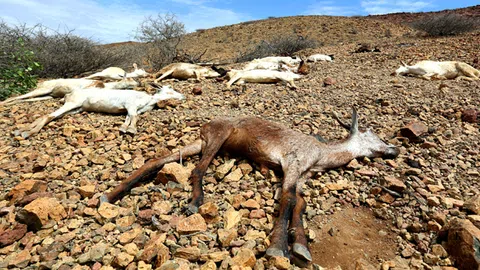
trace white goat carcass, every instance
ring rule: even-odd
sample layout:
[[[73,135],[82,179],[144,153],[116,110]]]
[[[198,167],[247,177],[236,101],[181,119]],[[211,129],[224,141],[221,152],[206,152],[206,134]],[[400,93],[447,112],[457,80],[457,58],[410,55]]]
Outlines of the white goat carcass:
[[[139,82],[132,78],[125,78],[122,81],[102,83],[101,81],[81,78],[58,79],[45,81],[38,84],[37,88],[26,94],[19,96],[10,98],[0,103],[2,105],[13,104],[19,102],[34,101],[50,99],[54,97],[60,98],[71,92],[72,89],[81,88],[89,88],[120,89],[131,89],[139,85]]]
[[[269,56],[271,57],[267,57],[255,59],[250,62],[252,63],[267,62],[281,64],[286,64],[292,66],[298,65],[301,61],[301,59],[299,58],[286,57],[278,56]]]
[[[272,70],[232,70],[227,73],[227,75],[230,79],[227,84],[227,87],[231,87],[232,84],[237,83],[235,84],[252,83],[274,83],[282,81],[294,89],[298,88],[293,81],[299,79],[303,76],[290,72],[284,72]]]
[[[21,133],[22,137],[27,138],[33,134],[39,132],[41,128],[51,121],[68,113],[75,113],[83,111],[110,113],[122,113],[127,112],[127,116],[125,122],[119,129],[123,133],[127,132],[133,134],[137,133],[136,124],[138,119],[138,115],[144,112],[152,110],[158,101],[169,99],[177,99],[181,100],[186,99],[184,95],[176,91],[169,86],[162,86],[153,96],[143,92],[132,90],[106,90],[95,88],[81,89],[77,88],[65,96],[65,102],[63,106],[56,111],[50,114],[37,119],[29,128],[29,130]]]
[[[395,72],[396,75],[409,75],[422,78],[428,80],[436,79],[439,80],[453,79],[460,80],[466,80],[471,81],[480,79],[480,71],[469,65],[463,62],[455,61],[435,61],[425,60],[419,62],[414,65],[410,66],[402,62],[402,66],[398,68]]]
[[[143,69],[138,69],[138,67],[136,63],[134,63],[133,66],[134,67],[134,71],[129,73],[126,73],[122,68],[116,67],[110,67],[105,69],[100,72],[95,73],[89,76],[85,77],[87,79],[107,79],[118,80],[122,79],[126,76],[128,78],[141,78],[146,77],[150,74]]]
[[[164,67],[158,72],[155,74],[155,78],[159,76],[154,82],[156,83],[164,79],[169,76],[173,77],[173,78],[185,80],[191,78],[195,78],[199,80],[203,78],[209,78],[218,77],[221,75],[209,67],[206,67],[194,64],[186,63],[173,63]]]
[[[333,62],[334,56],[334,55],[316,54],[314,54],[307,57],[307,61],[316,63],[318,61],[322,61]]]

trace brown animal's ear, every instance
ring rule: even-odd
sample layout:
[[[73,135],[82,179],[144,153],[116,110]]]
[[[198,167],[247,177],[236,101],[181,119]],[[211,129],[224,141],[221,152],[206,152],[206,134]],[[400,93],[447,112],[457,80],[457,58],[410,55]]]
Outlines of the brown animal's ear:
[[[352,124],[350,130],[350,134],[353,135],[357,133],[358,131],[358,115],[355,107],[352,107]]]
[[[351,127],[351,126],[341,121],[336,112],[333,112],[332,114],[335,120],[344,128],[350,131]]]

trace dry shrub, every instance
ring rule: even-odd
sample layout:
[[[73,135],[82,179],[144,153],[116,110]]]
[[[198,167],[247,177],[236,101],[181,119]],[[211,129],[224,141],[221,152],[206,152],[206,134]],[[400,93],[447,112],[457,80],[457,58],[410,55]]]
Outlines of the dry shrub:
[[[32,39],[30,45],[32,49],[36,54],[39,62],[45,67],[39,74],[42,77],[48,77],[61,78],[72,77],[87,72],[112,66],[116,66],[123,61],[125,55],[106,49],[90,39],[74,35],[72,31],[68,31],[63,33],[41,30],[35,33],[35,35]]]
[[[138,40],[142,42],[147,43],[146,48],[146,61],[148,62],[149,66],[155,69],[159,69],[175,61],[178,54],[178,48],[181,41],[186,32],[184,24],[178,20],[175,14],[170,13],[164,14],[159,13],[156,17],[148,16],[142,21],[137,29],[135,37]]]
[[[250,61],[257,58],[261,58],[269,56],[293,56],[293,54],[299,51],[310,48],[316,48],[320,44],[315,40],[306,38],[302,36],[294,35],[288,36],[282,36],[276,37],[268,41],[263,40],[252,50],[241,55],[236,59],[236,62],[243,62]]]
[[[106,49],[91,39],[78,36],[73,33],[73,30],[68,30],[63,33],[47,28],[41,25],[37,25],[33,27],[27,27],[26,24],[10,26],[3,22],[0,22],[0,48],[3,53],[0,59],[0,67],[4,61],[5,55],[11,55],[18,47],[16,42],[20,38],[23,40],[25,48],[32,51],[35,56],[35,61],[39,62],[43,68],[35,71],[35,75],[45,78],[61,78],[70,77],[94,70],[102,69],[110,66],[114,66],[124,61],[126,55],[123,53]]]
[[[457,14],[451,13],[445,14],[438,14],[424,17],[409,24],[412,28],[426,32],[430,36],[449,36],[456,35],[467,32],[472,31],[478,28],[479,24],[479,19],[477,18],[468,17]]]

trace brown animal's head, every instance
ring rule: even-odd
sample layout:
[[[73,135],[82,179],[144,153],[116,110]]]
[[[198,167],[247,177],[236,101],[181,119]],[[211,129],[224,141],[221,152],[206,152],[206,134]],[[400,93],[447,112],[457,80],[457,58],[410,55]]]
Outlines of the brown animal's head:
[[[350,132],[348,139],[347,137],[348,150],[352,153],[354,157],[366,157],[373,158],[377,157],[388,158],[394,158],[398,156],[400,151],[397,147],[391,144],[386,143],[375,134],[370,128],[364,129],[358,129],[358,116],[357,112],[354,107],[352,110],[352,124],[350,125],[343,123],[338,117],[335,112],[333,115],[339,124]]]

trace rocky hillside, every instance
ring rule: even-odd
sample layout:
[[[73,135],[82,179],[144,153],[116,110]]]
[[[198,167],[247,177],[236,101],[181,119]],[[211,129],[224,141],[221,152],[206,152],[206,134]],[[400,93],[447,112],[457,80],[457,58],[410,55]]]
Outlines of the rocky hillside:
[[[402,152],[395,160],[361,159],[352,161],[347,166],[316,175],[307,181],[305,187],[305,224],[315,269],[477,269],[479,260],[475,239],[480,239],[480,131],[479,127],[480,81],[427,81],[410,77],[396,77],[389,75],[399,66],[399,62],[424,59],[457,60],[479,65],[480,37],[478,32],[456,37],[430,39],[400,36],[411,30],[373,20],[312,17],[300,17],[296,24],[311,18],[319,20],[317,30],[301,28],[321,37],[322,24],[326,23],[326,32],[335,42],[325,39],[325,46],[309,52],[335,54],[335,62],[311,64],[310,73],[297,82],[299,89],[293,91],[282,84],[251,84],[226,89],[225,83],[213,79],[201,81],[164,81],[188,97],[184,102],[164,102],[155,110],[141,115],[136,136],[122,135],[118,130],[125,116],[93,113],[67,115],[49,124],[39,133],[26,140],[14,135],[17,129],[25,129],[39,117],[53,111],[61,105],[57,99],[0,107],[0,228],[0,269],[267,269],[300,269],[289,261],[276,258],[268,261],[264,256],[278,211],[278,197],[282,180],[272,172],[263,177],[257,164],[241,158],[218,157],[213,160],[204,179],[205,203],[198,214],[187,217],[182,210],[191,195],[188,175],[198,162],[197,156],[166,166],[153,182],[141,184],[117,203],[98,206],[100,195],[110,190],[150,159],[176,151],[199,137],[198,131],[202,124],[218,116],[253,115],[277,122],[305,134],[318,134],[328,140],[344,139],[347,134],[330,115],[335,111],[347,122],[353,105],[360,114],[360,127],[370,127],[383,139],[398,146]],[[210,57],[231,57],[241,48],[218,42]],[[359,36],[376,46],[379,52],[355,53]],[[229,39],[247,40],[248,35],[224,33],[217,28],[212,30]],[[281,18],[258,22],[279,30]],[[328,22],[346,25],[343,32],[330,30]],[[388,29],[398,38],[383,38],[383,31]],[[229,29],[249,29],[253,24],[241,24]],[[210,30],[196,35],[206,41]],[[253,40],[263,31],[251,29]],[[353,28],[359,31],[355,34],[347,32]],[[151,90],[146,86],[137,90]]]

